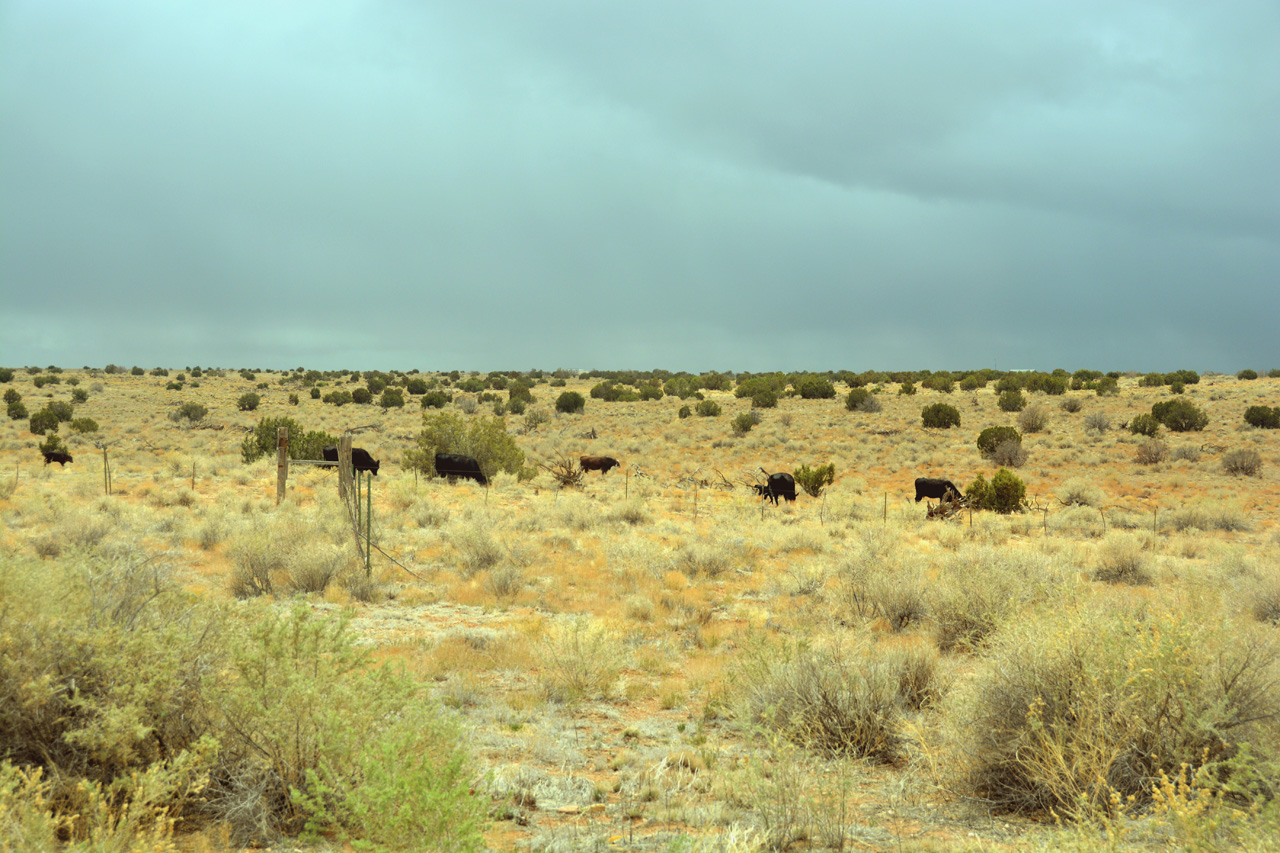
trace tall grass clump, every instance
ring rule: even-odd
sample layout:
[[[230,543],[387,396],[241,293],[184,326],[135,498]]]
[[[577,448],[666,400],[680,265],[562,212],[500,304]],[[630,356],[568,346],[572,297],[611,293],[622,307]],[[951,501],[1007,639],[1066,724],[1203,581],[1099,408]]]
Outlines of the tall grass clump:
[[[1081,818],[1111,813],[1119,803],[1147,804],[1162,779],[1206,767],[1217,782],[1244,799],[1274,797],[1280,726],[1280,644],[1274,634],[1223,619],[1221,615],[1166,611],[1139,605],[1097,603],[1083,607],[1047,607],[1003,627],[971,680],[954,694],[947,715],[952,724],[952,749],[963,790],[1003,810]]]
[[[900,675],[882,662],[869,663],[870,645],[862,644],[856,649],[818,649],[805,642],[772,645],[757,641],[733,676],[740,706],[739,717],[747,726],[778,732],[792,742],[825,754],[869,759],[888,764],[898,761],[902,754]]]
[[[625,646],[612,628],[601,620],[576,617],[563,623],[552,626],[537,647],[537,657],[541,665],[540,674],[541,685],[547,700],[569,705],[610,695],[626,662]]]

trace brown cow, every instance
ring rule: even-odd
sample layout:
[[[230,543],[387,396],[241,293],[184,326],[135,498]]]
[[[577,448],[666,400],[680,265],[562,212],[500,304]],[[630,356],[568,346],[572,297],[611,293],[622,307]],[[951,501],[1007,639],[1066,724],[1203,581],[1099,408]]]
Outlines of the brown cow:
[[[588,471],[597,470],[601,472],[603,477],[612,467],[620,467],[620,462],[612,457],[600,456],[581,456],[579,461],[584,472]]]

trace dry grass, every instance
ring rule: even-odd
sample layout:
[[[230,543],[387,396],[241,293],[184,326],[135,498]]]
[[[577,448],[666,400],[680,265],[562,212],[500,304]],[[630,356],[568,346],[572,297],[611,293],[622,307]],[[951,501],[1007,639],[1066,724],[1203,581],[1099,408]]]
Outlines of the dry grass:
[[[234,400],[255,387],[230,371],[175,395],[156,377],[82,376],[81,387],[101,386],[76,413],[96,419],[110,448],[113,494],[104,496],[102,454],[86,436],[66,435],[75,463],[45,469],[22,422],[0,423],[0,548],[50,562],[127,545],[167,554],[189,592],[221,601],[249,595],[274,604],[303,595],[318,608],[350,608],[368,645],[400,661],[460,714],[491,768],[529,795],[488,833],[491,847],[579,848],[630,837],[658,850],[686,832],[691,850],[708,837],[802,842],[811,847],[863,838],[866,846],[888,848],[909,837],[938,850],[1006,844],[1011,820],[1029,846],[1052,846],[1051,830],[969,809],[935,768],[956,763],[977,741],[952,741],[958,710],[949,693],[991,673],[1013,637],[1046,643],[1043,614],[1103,603],[1151,601],[1174,613],[1195,598],[1214,615],[1272,627],[1278,621],[1276,504],[1280,434],[1237,426],[1263,383],[1208,376],[1185,393],[1211,417],[1207,430],[1153,462],[1135,460],[1136,438],[1111,429],[1164,397],[1126,377],[1116,398],[1069,391],[1082,414],[1038,394],[1022,412],[1049,413],[1051,431],[1028,435],[1019,473],[1049,517],[978,513],[927,523],[910,486],[916,476],[946,476],[962,486],[996,468],[974,446],[978,431],[1016,419],[997,408],[993,391],[874,395],[878,412],[848,412],[842,402],[782,398],[747,435],[735,437],[730,422],[751,403],[714,391],[721,417],[678,419],[679,400],[607,404],[590,399],[582,415],[549,414],[548,422],[515,436],[531,464],[590,453],[618,457],[625,467],[564,493],[545,471],[527,483],[500,475],[489,489],[416,478],[403,465],[421,410],[325,405],[306,396],[294,407],[272,373],[258,413],[238,412]],[[242,464],[238,442],[260,416],[286,416],[335,434],[350,426],[375,424],[355,442],[383,461],[373,492],[374,540],[396,563],[375,551],[372,576],[358,566],[331,472],[292,465],[286,503],[275,506],[274,461]],[[773,507],[722,481],[831,462],[837,477],[822,498]],[[958,406],[965,427],[932,434],[918,426],[920,407],[935,401]],[[211,429],[183,428],[165,416],[178,397],[208,406]],[[1235,476],[1226,467],[1227,447],[1257,452],[1263,464],[1252,476]],[[834,774],[815,765],[832,753],[861,754],[892,763],[875,768],[841,759]],[[747,724],[781,719],[786,749]],[[769,668],[751,671],[748,637],[761,638]],[[537,410],[548,412],[561,388],[534,386]],[[752,672],[755,699],[744,705],[743,674]],[[566,388],[588,395],[592,383],[571,378]],[[1237,568],[1228,567],[1223,548],[1245,554]],[[30,376],[19,372],[14,385],[29,398]]]

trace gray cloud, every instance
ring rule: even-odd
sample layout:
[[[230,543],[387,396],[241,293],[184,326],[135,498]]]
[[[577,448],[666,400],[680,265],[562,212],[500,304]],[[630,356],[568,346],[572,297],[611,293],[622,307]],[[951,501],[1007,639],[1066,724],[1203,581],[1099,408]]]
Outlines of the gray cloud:
[[[642,3],[27,3],[0,12],[0,286],[6,311],[0,362],[388,368],[637,367],[744,369],[965,367],[1272,368],[1280,260],[1280,12],[1270,3]]]

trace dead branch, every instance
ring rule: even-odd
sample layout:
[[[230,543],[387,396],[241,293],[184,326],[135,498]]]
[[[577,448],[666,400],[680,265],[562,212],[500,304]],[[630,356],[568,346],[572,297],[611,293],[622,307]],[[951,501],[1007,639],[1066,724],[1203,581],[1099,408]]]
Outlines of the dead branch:
[[[563,488],[581,488],[584,482],[585,472],[582,468],[578,467],[574,460],[561,452],[557,459],[550,464],[538,463],[538,467],[548,472],[559,484]]]

